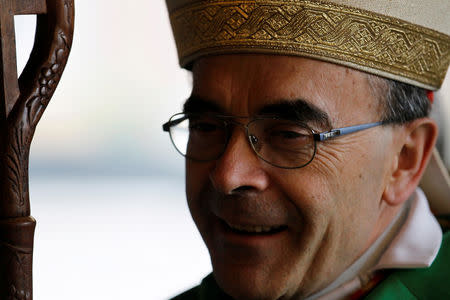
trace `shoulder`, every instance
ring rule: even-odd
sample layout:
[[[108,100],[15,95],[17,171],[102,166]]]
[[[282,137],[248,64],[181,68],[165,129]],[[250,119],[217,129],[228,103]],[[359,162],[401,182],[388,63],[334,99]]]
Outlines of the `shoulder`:
[[[448,279],[450,276],[450,232],[447,232],[444,236],[438,255],[430,267],[426,268],[405,270],[397,270],[392,273],[371,292],[366,298],[367,300],[372,299],[450,299],[450,285],[448,285]]]
[[[202,280],[201,284],[169,300],[208,300],[212,299],[219,300],[232,300],[232,298],[225,294],[218,286],[211,272],[207,277]]]

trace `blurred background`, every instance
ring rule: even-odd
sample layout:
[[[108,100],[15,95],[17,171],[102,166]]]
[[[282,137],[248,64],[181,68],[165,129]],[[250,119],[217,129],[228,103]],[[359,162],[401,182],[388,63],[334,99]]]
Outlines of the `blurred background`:
[[[173,114],[179,111],[190,90],[191,79],[189,73],[180,69],[164,1],[135,0],[126,2],[117,0],[97,0],[93,1],[75,1],[76,16],[75,35],[71,55],[61,82],[37,129],[31,149],[30,166],[30,186],[32,214],[37,220],[34,257],[34,299],[166,299],[198,283],[211,269],[207,252],[188,212],[184,194],[184,163],[182,158],[173,148],[167,135],[161,131],[161,125]],[[23,68],[33,45],[35,22],[35,16],[15,16],[18,64],[19,73]],[[450,152],[449,126],[450,100],[442,101],[443,94],[450,95],[450,80],[446,80],[444,92],[437,96],[436,103],[441,113],[440,122],[448,129],[441,134],[447,137],[440,150]]]

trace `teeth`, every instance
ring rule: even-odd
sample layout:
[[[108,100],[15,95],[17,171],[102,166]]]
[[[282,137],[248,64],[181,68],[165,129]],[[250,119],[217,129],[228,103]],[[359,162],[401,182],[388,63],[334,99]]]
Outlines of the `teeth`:
[[[239,225],[231,224],[227,223],[231,228],[235,230],[242,231],[250,233],[254,233],[269,232],[280,228],[282,226],[261,226],[243,225]]]

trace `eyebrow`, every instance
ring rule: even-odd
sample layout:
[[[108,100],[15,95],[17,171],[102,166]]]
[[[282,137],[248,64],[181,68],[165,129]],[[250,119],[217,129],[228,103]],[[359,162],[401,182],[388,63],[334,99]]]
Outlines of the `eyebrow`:
[[[191,95],[186,101],[183,106],[183,112],[188,113],[196,113],[211,112],[224,113],[224,109],[223,109],[212,101],[205,99],[202,98],[196,95]]]
[[[303,99],[298,99],[294,100],[282,100],[274,101],[274,103],[266,105],[257,112],[257,115],[262,116],[273,116],[285,119],[301,122],[307,124],[313,124],[317,126],[321,129],[330,129],[332,128],[329,116],[325,111]],[[186,101],[183,107],[183,112],[188,113],[201,113],[206,112],[225,113],[224,109],[212,101],[200,97],[196,95],[191,95]]]
[[[331,129],[332,125],[329,117],[327,113],[318,107],[311,103],[305,100],[301,99],[297,99],[295,100],[279,100],[272,104],[267,105],[260,109],[258,113],[260,115],[269,115],[291,120],[298,121],[302,122],[306,124],[312,123],[321,128],[322,129]]]

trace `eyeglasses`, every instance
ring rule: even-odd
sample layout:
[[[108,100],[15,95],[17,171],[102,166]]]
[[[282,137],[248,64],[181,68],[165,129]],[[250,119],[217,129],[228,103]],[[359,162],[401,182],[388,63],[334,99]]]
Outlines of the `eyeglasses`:
[[[257,117],[244,124],[238,122],[235,120],[249,117],[242,117],[197,113],[179,113],[172,116],[163,126],[164,131],[169,132],[171,140],[177,151],[186,158],[196,161],[210,161],[218,159],[225,151],[232,132],[235,126],[241,126],[245,129],[250,145],[260,159],[278,168],[292,169],[304,167],[313,160],[317,149],[317,142],[322,141],[385,124],[381,122],[370,123],[335,129],[329,131],[318,133],[306,125],[300,122],[273,117]]]

